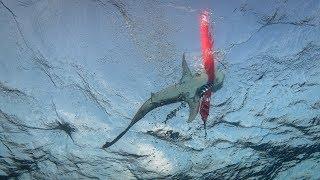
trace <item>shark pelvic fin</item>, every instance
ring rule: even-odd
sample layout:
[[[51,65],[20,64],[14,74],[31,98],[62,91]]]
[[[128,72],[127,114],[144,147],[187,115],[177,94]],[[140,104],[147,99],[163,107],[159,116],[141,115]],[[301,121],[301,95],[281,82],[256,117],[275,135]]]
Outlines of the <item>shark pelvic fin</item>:
[[[188,100],[187,102],[189,106],[189,117],[187,123],[188,121],[188,123],[193,121],[196,117],[198,113],[200,104],[200,98],[197,96],[196,96],[193,98]]]
[[[190,79],[192,76],[192,74],[187,64],[185,57],[185,53],[183,53],[182,62],[182,77],[180,81],[180,82],[184,82],[186,79]]]

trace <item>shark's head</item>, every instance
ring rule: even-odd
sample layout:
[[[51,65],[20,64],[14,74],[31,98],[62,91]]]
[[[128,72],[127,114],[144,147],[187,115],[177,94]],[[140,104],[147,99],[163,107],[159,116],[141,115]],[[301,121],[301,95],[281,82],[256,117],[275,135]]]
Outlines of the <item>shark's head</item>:
[[[212,91],[215,92],[222,88],[225,75],[224,74],[221,70],[219,71],[218,69],[215,75],[215,79],[214,84]]]

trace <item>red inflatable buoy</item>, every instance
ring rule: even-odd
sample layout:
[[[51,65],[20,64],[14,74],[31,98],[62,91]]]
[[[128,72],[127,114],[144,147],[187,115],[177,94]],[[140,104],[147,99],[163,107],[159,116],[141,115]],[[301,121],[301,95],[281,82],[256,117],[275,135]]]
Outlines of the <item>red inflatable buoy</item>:
[[[208,76],[208,83],[213,81],[215,78],[215,66],[214,62],[213,45],[214,42],[211,35],[210,27],[209,14],[206,10],[201,13],[200,20],[200,39],[201,43],[202,61],[203,64],[206,72]],[[209,114],[211,95],[212,94],[211,90],[207,90],[209,91],[206,91],[201,101],[200,108],[200,113],[202,120],[205,126]]]

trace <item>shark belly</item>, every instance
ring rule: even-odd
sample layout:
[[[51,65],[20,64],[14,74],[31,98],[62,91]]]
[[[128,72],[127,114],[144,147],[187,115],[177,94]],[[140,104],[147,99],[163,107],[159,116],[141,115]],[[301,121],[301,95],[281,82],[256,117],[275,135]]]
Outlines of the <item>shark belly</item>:
[[[181,90],[181,86],[178,84],[174,84],[176,85],[170,86],[158,92],[154,93],[152,93],[150,98],[141,106],[135,115],[132,121],[133,124],[143,118],[146,114],[156,108],[166,105],[178,102],[184,101],[185,97],[182,91]]]
[[[157,103],[164,104],[162,105],[168,104],[169,101],[174,101],[174,99],[178,99],[180,95],[181,96],[185,95],[184,94],[182,91],[181,85],[180,84],[176,84],[172,86],[170,86],[156,93],[152,93],[151,95],[151,99],[152,103]]]

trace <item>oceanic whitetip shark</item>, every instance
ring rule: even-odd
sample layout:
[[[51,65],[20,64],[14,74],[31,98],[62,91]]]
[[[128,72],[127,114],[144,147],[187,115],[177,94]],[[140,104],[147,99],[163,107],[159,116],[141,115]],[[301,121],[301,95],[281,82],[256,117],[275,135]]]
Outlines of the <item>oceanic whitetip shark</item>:
[[[216,70],[215,73],[215,78],[213,82],[208,82],[208,77],[205,71],[202,71],[198,73],[192,74],[188,66],[185,58],[185,54],[183,54],[182,63],[182,77],[179,82],[164,89],[160,91],[155,93],[151,93],[151,97],[141,106],[126,129],[118,135],[115,139],[110,142],[105,143],[102,148],[107,148],[115,143],[136,123],[140,120],[148,113],[154,109],[162,106],[174,103],[181,102],[186,102],[189,107],[189,117],[187,123],[193,121],[196,117],[198,113],[201,98],[206,91],[210,89],[214,92],[218,91],[223,86],[224,75],[222,71]]]

